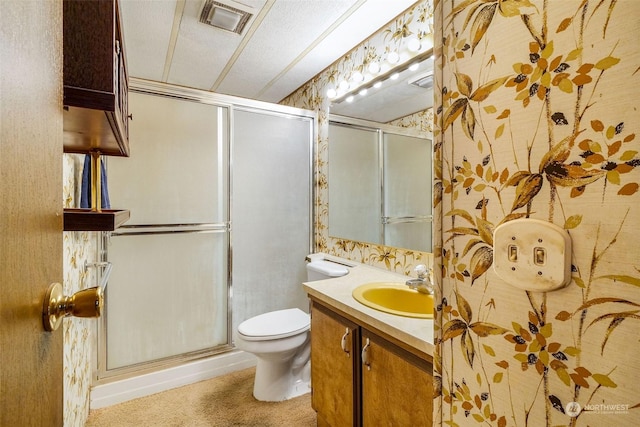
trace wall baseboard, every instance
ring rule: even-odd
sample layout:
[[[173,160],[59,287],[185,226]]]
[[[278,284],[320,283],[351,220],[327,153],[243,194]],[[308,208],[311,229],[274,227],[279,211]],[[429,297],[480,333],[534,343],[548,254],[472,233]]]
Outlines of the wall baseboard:
[[[98,409],[141,397],[183,386],[212,378],[232,372],[256,366],[257,360],[254,355],[241,351],[233,351],[205,359],[192,362],[179,366],[118,381],[92,387],[90,395],[90,409]]]

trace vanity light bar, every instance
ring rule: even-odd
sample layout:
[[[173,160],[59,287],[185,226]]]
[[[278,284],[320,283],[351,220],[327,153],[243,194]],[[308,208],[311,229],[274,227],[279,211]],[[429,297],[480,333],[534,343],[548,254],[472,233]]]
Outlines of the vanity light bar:
[[[398,74],[410,68],[413,64],[422,62],[432,56],[433,56],[433,49],[430,49],[415,56],[394,68],[390,69],[384,73],[372,79],[365,84],[347,91],[337,96],[330,100],[334,104],[338,104],[344,101],[349,97],[354,95],[362,90],[366,89],[377,88],[383,82],[391,78],[394,74]],[[335,89],[333,89],[334,93]]]

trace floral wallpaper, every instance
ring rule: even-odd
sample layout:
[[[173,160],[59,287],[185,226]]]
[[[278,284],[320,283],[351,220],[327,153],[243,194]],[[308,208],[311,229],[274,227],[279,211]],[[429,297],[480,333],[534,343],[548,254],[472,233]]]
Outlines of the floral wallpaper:
[[[437,289],[435,380],[439,425],[456,426],[629,426],[640,425],[640,365],[636,354],[640,313],[640,263],[637,255],[640,217],[640,144],[639,139],[640,51],[638,47],[640,3],[634,0],[436,0],[436,102],[434,138],[436,147],[436,235],[441,238],[434,249]],[[548,292],[525,291],[510,285],[494,273],[493,232],[498,225],[529,217],[550,222],[567,230],[572,239],[571,282],[564,288]]]
[[[96,319],[66,318],[63,322],[64,345],[63,368],[63,382],[64,406],[63,410],[64,426],[69,427],[84,426],[89,413],[89,400],[92,375],[93,335]],[[64,295],[71,295],[81,289],[94,286],[98,279],[94,268],[85,268],[85,262],[96,262],[97,253],[95,232],[63,232],[63,253]],[[71,154],[63,154],[63,195],[64,207],[74,207],[78,206],[81,177],[84,161],[84,155]]]
[[[330,101],[325,94],[327,89],[343,79],[348,79],[352,73],[364,71],[372,61],[382,62],[391,51],[404,48],[410,38],[417,37],[422,43],[424,49],[413,54],[419,54],[432,45],[433,27],[433,5],[431,0],[426,0],[417,3],[344,56],[280,103],[287,105],[316,111],[318,115],[318,139],[316,144],[315,169],[315,207],[316,217],[314,223],[316,246],[316,251],[326,253],[405,274],[411,273],[414,267],[419,264],[432,265],[432,257],[430,253],[421,252],[330,237],[328,227],[328,198],[329,184],[327,175],[328,169],[328,118],[330,107]],[[404,127],[412,127],[431,132],[434,112],[430,109],[395,121],[391,123]]]
[[[434,117],[433,108],[429,108],[429,109],[416,113],[410,115],[390,122],[388,124],[400,127],[407,128],[412,128],[420,131],[426,133],[433,133],[433,125]]]

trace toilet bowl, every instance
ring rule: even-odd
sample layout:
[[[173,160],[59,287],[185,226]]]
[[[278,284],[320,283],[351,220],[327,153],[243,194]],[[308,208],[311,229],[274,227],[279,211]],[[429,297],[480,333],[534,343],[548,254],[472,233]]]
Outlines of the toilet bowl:
[[[244,321],[238,326],[235,342],[237,348],[255,355],[257,360],[253,394],[256,399],[262,401],[281,401],[293,398],[310,392],[310,315],[297,308],[291,308],[261,314]],[[307,268],[309,281],[341,276],[348,273],[348,269],[341,265],[313,257]]]
[[[256,399],[262,401],[282,401],[310,392],[310,372],[307,366],[309,358],[309,331],[310,319],[309,315],[298,308],[270,312],[256,316],[243,322],[239,325],[236,340],[237,348],[254,354],[258,359],[255,376],[253,394]]]

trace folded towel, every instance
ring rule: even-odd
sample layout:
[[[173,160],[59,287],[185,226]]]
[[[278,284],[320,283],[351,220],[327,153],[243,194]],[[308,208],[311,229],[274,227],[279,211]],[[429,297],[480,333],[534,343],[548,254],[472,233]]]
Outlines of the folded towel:
[[[91,164],[92,166],[91,155],[87,154],[85,156],[81,187],[81,193],[80,208],[91,208]],[[108,210],[110,207],[110,202],[107,183],[106,170],[104,163],[100,161],[101,167],[101,207]]]

